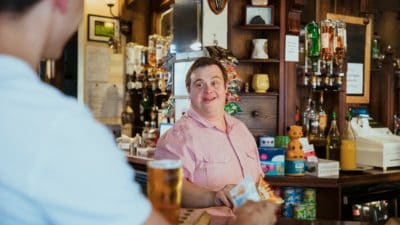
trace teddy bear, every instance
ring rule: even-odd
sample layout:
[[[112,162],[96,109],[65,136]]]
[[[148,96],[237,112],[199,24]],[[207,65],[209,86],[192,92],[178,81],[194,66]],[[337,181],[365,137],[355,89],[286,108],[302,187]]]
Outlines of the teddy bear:
[[[301,142],[299,140],[300,136],[301,138],[303,134],[302,131],[302,127],[300,126],[292,125],[294,126],[290,126],[290,129],[288,133],[289,138],[291,139],[288,144],[288,148],[286,154],[286,159],[291,160],[289,159],[296,160],[304,159],[304,153],[303,151]]]
[[[290,139],[287,150],[285,156],[285,174],[291,176],[303,176],[305,173],[305,166],[304,153],[302,147],[302,145],[299,139],[303,135],[302,131],[302,127],[300,126],[292,125],[294,126],[290,126],[290,130],[288,131],[288,135]]]

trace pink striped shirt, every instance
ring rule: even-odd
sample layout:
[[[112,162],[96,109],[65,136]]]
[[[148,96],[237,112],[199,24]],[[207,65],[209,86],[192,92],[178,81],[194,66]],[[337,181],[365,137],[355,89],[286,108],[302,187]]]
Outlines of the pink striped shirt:
[[[262,173],[256,142],[254,138],[245,125],[237,119],[225,113],[225,118],[227,125],[227,132],[222,131],[203,118],[191,108],[189,111],[170,129],[158,140],[155,153],[155,159],[181,159],[183,163],[183,172],[186,179],[195,184],[215,191],[220,189],[229,184],[237,184],[243,179],[245,175],[250,175],[256,182]]]

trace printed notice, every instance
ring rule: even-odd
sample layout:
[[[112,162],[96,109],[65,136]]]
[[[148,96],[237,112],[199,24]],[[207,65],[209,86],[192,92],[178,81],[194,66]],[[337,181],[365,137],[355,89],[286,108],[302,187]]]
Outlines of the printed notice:
[[[109,77],[110,67],[110,53],[108,47],[90,46],[90,45],[86,47],[86,80],[89,81],[107,82]]]
[[[363,76],[363,64],[361,63],[348,63],[347,66],[347,76],[346,83],[347,81],[346,91],[348,95],[363,95],[363,81],[364,83]]]
[[[113,118],[117,117],[121,114],[122,108],[122,102],[123,98],[122,93],[122,85],[117,85],[108,83],[90,82],[88,85],[89,94],[88,99],[88,104],[95,118]]]
[[[298,62],[299,60],[299,36],[293,35],[286,35],[285,44],[285,61],[292,62]]]

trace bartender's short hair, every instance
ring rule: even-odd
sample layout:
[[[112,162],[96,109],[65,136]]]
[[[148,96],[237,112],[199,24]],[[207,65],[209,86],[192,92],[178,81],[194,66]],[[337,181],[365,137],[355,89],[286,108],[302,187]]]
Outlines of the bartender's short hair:
[[[214,65],[218,66],[222,73],[225,86],[226,86],[227,82],[227,72],[225,68],[221,63],[221,62],[216,59],[208,57],[200,57],[192,64],[187,73],[185,81],[187,90],[190,91],[191,75],[196,69],[208,66]]]
[[[23,13],[34,5],[43,0],[0,0],[0,13],[6,12],[19,13]]]

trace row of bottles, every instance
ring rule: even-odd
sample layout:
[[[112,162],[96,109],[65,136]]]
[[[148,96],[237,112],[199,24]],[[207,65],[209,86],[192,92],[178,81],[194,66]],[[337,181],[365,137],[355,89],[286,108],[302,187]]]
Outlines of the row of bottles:
[[[305,26],[304,48],[300,50],[301,55],[300,64],[304,64],[304,69],[302,75],[302,84],[317,90],[326,90],[338,91],[342,90],[343,82],[345,74],[345,63],[347,48],[347,42],[346,25],[343,21],[326,19],[322,21],[319,25],[313,21]]]
[[[149,35],[149,46],[147,47],[133,43],[128,43],[126,53],[126,81],[125,102],[123,111],[121,115],[122,133],[131,137],[136,133],[137,137],[140,133],[144,147],[154,147],[158,136],[158,128],[160,123],[164,123],[173,122],[170,99],[171,93],[170,89],[168,85],[170,78],[170,73],[164,64],[166,63],[170,41],[170,37],[163,37],[159,35]]]
[[[310,142],[321,141],[325,143],[325,157],[328,159],[339,161],[342,169],[356,169],[356,156],[355,137],[351,125],[351,111],[349,110],[346,115],[346,126],[341,137],[337,123],[337,117],[336,112],[332,112],[330,119],[330,126],[327,131],[328,119],[328,115],[325,108],[324,101],[324,92],[320,92],[319,101],[317,105],[310,96],[307,105],[301,115],[302,118],[303,132],[308,138]]]
[[[318,104],[310,97],[308,99],[308,103],[302,113],[302,118],[303,132],[310,140],[311,141],[315,139],[324,139],[325,137],[326,130],[327,124],[327,114],[325,110],[323,92],[320,92],[320,96]]]
[[[340,168],[343,170],[349,170],[356,169],[356,145],[355,136],[351,126],[351,114],[350,109],[346,115],[346,126],[344,130],[344,133],[341,137],[337,126],[336,119],[336,113],[333,111],[332,116],[331,126],[328,133],[327,137],[326,152],[327,159],[333,160],[340,161]]]

